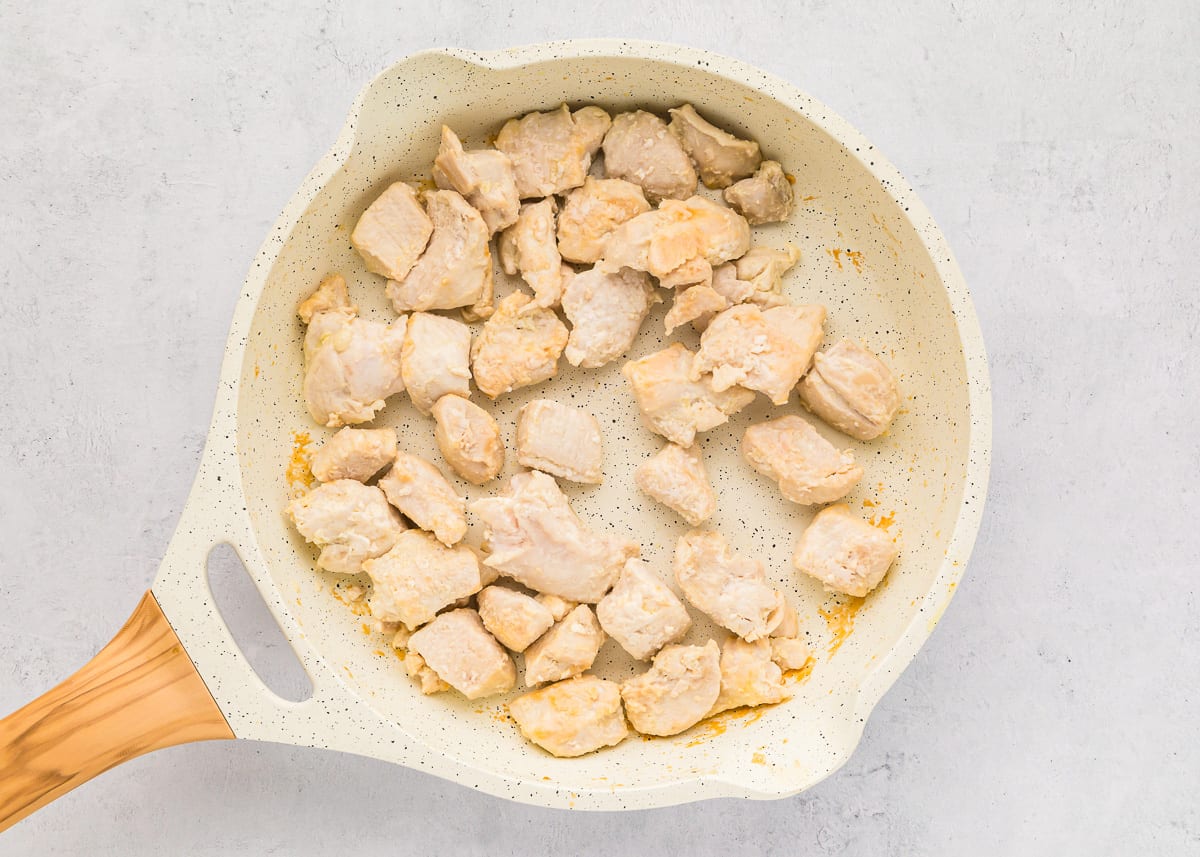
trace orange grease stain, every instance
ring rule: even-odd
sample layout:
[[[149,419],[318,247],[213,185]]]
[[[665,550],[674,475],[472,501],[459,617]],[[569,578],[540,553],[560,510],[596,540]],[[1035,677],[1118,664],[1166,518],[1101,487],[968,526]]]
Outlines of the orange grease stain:
[[[753,764],[764,765],[766,764],[766,760],[764,754],[760,752],[756,752],[751,756],[751,761]]]
[[[875,508],[877,504],[873,501],[868,498],[863,500],[862,504],[864,508]]]
[[[846,253],[848,258],[853,265],[857,273],[862,273],[864,265],[863,260],[863,254],[859,251],[847,250]]]
[[[717,736],[725,733],[732,722],[739,721],[744,725],[749,725],[759,720],[771,705],[764,705],[755,707],[744,706],[720,713],[698,724],[694,729],[699,730],[695,736],[683,746],[687,747],[695,746]]]
[[[256,363],[254,367],[254,377],[257,378],[260,376],[260,368],[258,364]]]
[[[383,657],[385,656],[385,652],[379,649],[375,649],[372,653],[379,657]]]
[[[311,466],[312,454],[310,449],[311,437],[307,432],[293,432],[293,445],[287,468],[285,472],[285,478],[292,497],[302,494],[312,485],[314,478],[311,472]]]
[[[796,180],[795,176],[789,173],[785,173],[785,177],[789,184],[794,185],[796,184]]]
[[[865,598],[857,597],[848,597],[844,603],[836,604],[830,608],[822,607],[817,610],[824,619],[832,635],[832,639],[828,649],[829,657],[833,656],[853,631],[856,615],[865,602]]]
[[[840,258],[842,251],[839,249],[827,249],[826,251],[833,259],[839,271],[843,269]]]
[[[886,531],[895,523],[895,514],[894,510],[886,515],[872,516],[868,522],[873,526]]]
[[[789,670],[784,672],[784,678],[798,684],[808,679],[811,675],[816,662],[814,657],[810,656],[800,668]]]

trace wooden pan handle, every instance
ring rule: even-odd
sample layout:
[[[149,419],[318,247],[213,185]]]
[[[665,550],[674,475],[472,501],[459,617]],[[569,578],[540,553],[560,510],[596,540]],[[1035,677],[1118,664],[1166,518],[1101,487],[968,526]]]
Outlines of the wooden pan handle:
[[[149,590],[123,628],[95,657],[64,682],[0,722],[0,832],[79,785],[122,762],[157,749],[190,742],[235,737]]]

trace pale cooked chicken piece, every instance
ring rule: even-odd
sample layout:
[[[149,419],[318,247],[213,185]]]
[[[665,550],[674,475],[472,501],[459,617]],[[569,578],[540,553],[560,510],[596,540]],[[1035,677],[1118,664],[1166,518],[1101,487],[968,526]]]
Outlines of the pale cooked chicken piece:
[[[570,507],[568,500],[552,477],[536,470],[513,476],[504,495],[482,499],[473,503],[471,509],[485,525],[485,542],[491,552],[483,562],[534,590],[578,602],[594,603],[600,600],[616,580],[626,559],[639,554],[638,544],[588,530]]]
[[[750,247],[750,226],[742,216],[730,209],[700,196],[693,196],[684,200],[667,199],[656,209],[636,216],[614,229],[605,241],[603,256],[597,266],[609,272],[628,267],[648,272],[656,277],[671,280],[671,275],[683,266],[695,265],[698,258],[712,267],[742,256]]]
[[[717,499],[709,481],[699,450],[695,447],[685,448],[673,443],[669,443],[659,452],[637,467],[634,476],[635,483],[640,490],[674,511],[691,525],[696,526],[715,512]]]
[[[713,531],[692,530],[680,538],[677,544],[674,562],[674,576],[688,601],[720,625],[750,642],[768,635],[783,618],[785,603],[783,596],[768,583],[762,562],[734,554],[724,537]]]
[[[557,681],[575,676],[590,668],[606,637],[591,609],[585,604],[580,604],[524,651],[525,684],[531,687],[543,683]]]
[[[743,304],[732,307],[717,315],[705,330],[692,369],[693,379],[711,371],[713,390],[722,391],[735,386],[762,392],[777,406],[786,403],[793,388],[809,367],[822,338],[826,311],[823,306],[781,306],[761,311],[757,306]]]
[[[879,584],[898,555],[898,547],[886,533],[855,516],[844,503],[821,509],[800,537],[793,556],[793,562],[800,571],[822,582],[827,589],[856,597],[864,597]]]
[[[430,313],[417,312],[410,314],[401,357],[402,376],[410,398],[417,410],[428,416],[434,404],[444,395],[452,394],[466,398],[470,396],[470,358],[471,332],[468,326],[454,319]]]
[[[711,286],[713,274],[713,266],[703,258],[698,257],[692,259],[665,275],[659,278],[659,285],[664,288],[680,289],[696,285]]]
[[[321,482],[330,482],[341,479],[353,479],[364,483],[391,462],[395,455],[397,446],[397,437],[394,429],[358,429],[346,427],[341,429],[325,442],[313,457],[310,469],[314,477]]]
[[[594,263],[601,258],[606,238],[620,224],[651,209],[639,185],[619,179],[599,179],[589,176],[581,187],[570,192],[558,217],[558,249],[563,259],[579,263]]]
[[[622,710],[620,687],[617,683],[589,675],[584,675],[526,693],[509,703],[509,711],[523,736],[557,757],[577,757],[601,748],[618,744],[628,736],[628,730]]]
[[[534,292],[534,306],[554,307],[560,302],[564,284],[562,274],[562,260],[558,249],[555,228],[556,201],[552,198],[522,205],[517,221],[499,236],[497,246],[502,268],[510,276],[520,275]]]
[[[617,115],[603,140],[604,168],[607,177],[627,180],[640,186],[650,201],[655,202],[666,198],[683,199],[693,195],[697,185],[697,175],[690,159],[677,138],[670,133],[666,123],[657,116],[642,110]]]
[[[364,561],[387,553],[406,528],[400,517],[388,503],[381,490],[349,478],[321,484],[290,503],[286,512],[304,539],[322,549],[316,564],[323,569],[340,574],[355,574],[360,572]]]
[[[811,649],[805,641],[794,636],[770,637],[771,656],[773,661],[784,671],[798,670],[803,668],[812,656]]]
[[[772,640],[764,638],[751,644],[735,636],[728,639],[722,644],[720,659],[721,684],[719,696],[709,712],[709,716],[731,709],[783,702],[787,695],[784,688],[782,671],[772,658]]]
[[[735,181],[752,175],[762,161],[760,148],[757,142],[741,139],[713,125],[698,114],[692,105],[686,104],[669,111],[672,118],[669,127],[698,168],[700,177],[706,186],[714,189],[725,188]]]
[[[620,578],[614,587],[597,605],[596,614],[603,630],[636,659],[648,660],[665,645],[679,641],[691,627],[691,620],[686,608],[670,588],[649,570],[648,564],[634,557],[626,562]]]
[[[419,682],[420,689],[423,694],[429,695],[450,690],[451,686],[442,680],[426,663],[423,657],[414,652],[407,652],[404,658],[404,662],[406,674]]]
[[[690,321],[696,329],[703,331],[715,316],[730,306],[729,301],[711,286],[695,285],[677,293],[670,309],[664,319],[665,332],[669,335],[677,328]]]
[[[791,185],[779,162],[764,161],[752,177],[743,179],[726,188],[723,195],[726,203],[743,215],[751,225],[759,225],[786,220],[790,214],[794,197]]]
[[[560,621],[572,610],[577,606],[575,602],[566,600],[554,595],[544,593],[540,593],[535,596],[535,600],[549,610],[555,622]]]
[[[592,159],[598,149],[610,122],[608,114],[598,107],[588,106],[572,113],[564,103],[559,109],[543,113],[535,112],[507,122],[496,137],[495,145],[512,160],[518,194],[521,199],[546,197],[578,187],[584,183]]]
[[[708,378],[692,380],[693,353],[678,341],[665,349],[624,365],[621,371],[629,381],[645,422],[650,429],[681,446],[688,447],[693,443],[696,433],[706,431],[726,422],[729,416],[747,406],[754,398],[753,392],[737,387],[715,392]]]
[[[771,636],[780,638],[795,637],[799,636],[799,617],[794,607],[790,603],[786,603],[783,612],[782,617],[778,625],[771,632]]]
[[[391,469],[378,483],[390,503],[422,529],[432,532],[444,545],[451,546],[460,541],[466,533],[465,501],[454,490],[440,470],[426,460],[401,451],[396,457]]]
[[[595,417],[585,411],[550,400],[538,399],[528,403],[519,410],[516,441],[518,462],[526,467],[543,471],[557,477],[580,483],[598,484],[603,481],[602,465],[603,453],[600,426]]]
[[[733,263],[735,267],[737,279],[749,285],[751,291],[743,300],[766,308],[787,304],[788,300],[782,294],[782,275],[794,266],[799,260],[801,256],[800,250],[789,243],[783,251],[762,246],[753,247]]]
[[[800,401],[812,412],[839,430],[860,440],[870,440],[879,436],[887,429],[900,407],[901,399],[894,377],[886,365],[875,355],[854,341],[842,340],[826,350],[815,355],[813,368],[799,385]]]
[[[549,610],[532,597],[507,587],[492,585],[479,592],[477,597],[478,611],[485,627],[506,647],[515,652],[522,652],[547,631],[556,621]]]
[[[747,427],[743,437],[742,451],[745,458],[756,471],[777,482],[784,497],[793,502],[804,505],[831,503],[844,497],[862,477],[863,469],[856,465],[852,450],[840,451],[821,436],[809,422],[797,415],[788,415]]]
[[[432,236],[424,253],[404,278],[388,280],[386,292],[396,312],[419,311],[465,307],[487,303],[492,289],[492,260],[489,245],[490,233],[479,212],[455,190],[439,190],[425,193],[426,207],[434,227]]]
[[[344,309],[356,309],[349,298],[347,283],[342,275],[334,273],[324,277],[315,291],[311,294],[298,306],[297,313],[304,325],[310,325],[314,316],[327,312]]]
[[[407,276],[427,246],[435,224],[422,208],[412,187],[402,182],[394,182],[367,209],[358,221],[351,235],[351,243],[363,258],[367,270],[394,280],[402,280]]]
[[[439,611],[479,591],[481,587],[478,558],[467,546],[446,547],[430,533],[410,529],[401,534],[387,553],[364,562],[362,568],[372,579],[373,589],[370,599],[372,615],[381,621],[402,623],[411,630],[430,621]]]
[[[455,473],[473,484],[482,485],[499,475],[504,463],[505,453],[498,423],[488,412],[461,396],[447,395],[437,400],[431,412],[435,420],[435,439],[443,456]]]
[[[516,222],[519,208],[519,201],[512,162],[506,154],[495,149],[484,149],[465,151],[460,140],[452,130],[443,125],[439,152],[434,162],[433,175],[438,188],[455,190],[477,209],[492,235]]]
[[[735,262],[728,262],[714,268],[712,284],[712,288],[727,301],[727,306],[746,302],[754,293],[754,285],[739,279]],[[751,248],[746,254],[754,253],[757,248]]]
[[[531,297],[523,292],[513,292],[501,301],[472,344],[472,369],[477,388],[490,398],[547,380],[557,373],[558,360],[568,340],[568,330],[552,310],[533,306]]]
[[[624,682],[621,691],[627,716],[634,729],[643,734],[664,736],[677,734],[693,726],[706,715],[718,698],[721,682],[720,655],[717,643],[710,639],[704,646],[668,645],[656,654],[648,671]]]
[[[594,368],[607,364],[630,349],[651,306],[659,300],[651,280],[644,272],[623,268],[614,273],[606,273],[595,266],[571,278],[562,297],[562,309],[572,325],[564,355],[572,365]]]
[[[486,630],[476,610],[460,608],[442,614],[413,634],[409,641],[409,652],[416,652],[440,678],[470,700],[512,690],[516,684],[516,668],[511,656]]]

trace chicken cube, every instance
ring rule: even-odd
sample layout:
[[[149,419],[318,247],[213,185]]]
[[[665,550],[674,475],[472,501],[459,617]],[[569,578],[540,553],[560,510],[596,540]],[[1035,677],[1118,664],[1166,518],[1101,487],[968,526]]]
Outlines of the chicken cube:
[[[430,531],[446,546],[454,545],[462,539],[466,532],[465,501],[455,491],[438,468],[420,457],[402,452],[397,454],[391,469],[378,483],[390,503],[423,530]]]
[[[894,377],[886,365],[875,355],[854,341],[842,340],[825,351],[815,355],[813,368],[799,385],[799,398],[806,408],[839,430],[859,440],[870,440],[880,436],[887,429],[900,407],[901,399]]]
[[[694,527],[713,515],[716,509],[717,497],[711,486],[702,460],[697,447],[685,448],[669,442],[660,452],[638,466],[634,475],[635,483],[640,490],[672,510]]]
[[[790,214],[794,197],[791,184],[778,161],[763,161],[755,174],[727,187],[723,193],[726,203],[743,215],[751,225],[758,225],[786,220]]]
[[[404,659],[406,674],[419,682],[420,689],[423,694],[429,695],[450,690],[451,686],[442,680],[435,671],[428,667],[424,659],[414,652],[408,652]]]
[[[745,458],[756,471],[777,482],[784,497],[793,502],[804,505],[831,503],[844,497],[862,477],[863,469],[856,465],[852,450],[840,451],[821,436],[809,422],[796,415],[788,415],[747,427],[743,437],[742,451]]]
[[[605,241],[603,255],[597,266],[609,272],[628,266],[674,282],[697,282],[695,271],[704,269],[696,260],[715,266],[741,256],[750,248],[750,226],[742,216],[730,209],[700,196],[693,196],[684,200],[666,199],[658,209],[637,215],[614,229]],[[672,273],[684,266],[697,266],[686,268],[687,276]]]
[[[484,498],[473,503],[471,509],[485,525],[485,541],[491,551],[483,562],[533,590],[578,602],[594,603],[600,600],[617,579],[626,559],[639,554],[639,545],[611,536],[598,534],[588,530],[574,512],[553,478],[537,470],[513,475],[504,496]]]
[[[515,652],[522,652],[547,631],[556,621],[549,610],[532,597],[512,589],[493,585],[485,588],[477,595],[478,611],[484,625],[491,634],[505,646]]]
[[[585,411],[550,400],[538,399],[525,404],[518,413],[517,438],[517,456],[520,464],[529,468],[543,471],[557,477],[580,483],[599,483],[603,481],[602,467],[603,455],[600,427],[595,417]]]
[[[496,137],[495,146],[511,158],[518,194],[521,199],[547,197],[583,185],[592,160],[610,124],[608,114],[598,107],[590,106],[573,112],[564,104],[554,111],[530,113],[518,119],[509,120]]]
[[[607,364],[630,349],[651,306],[659,300],[650,278],[643,272],[623,268],[614,273],[606,273],[596,267],[571,277],[562,297],[563,312],[572,324],[564,354],[572,365],[594,368]]]
[[[438,188],[455,190],[477,209],[491,234],[511,226],[518,218],[519,201],[512,162],[506,154],[494,149],[465,151],[457,135],[449,127],[443,126],[439,152],[434,162],[433,175]]]
[[[311,471],[314,477],[321,482],[330,482],[342,479],[351,479],[364,482],[376,474],[394,459],[397,447],[397,437],[394,429],[358,429],[346,427],[341,429],[325,442],[312,458]]]
[[[402,376],[411,401],[420,413],[428,415],[436,402],[444,395],[452,394],[466,398],[470,395],[470,356],[471,332],[468,326],[454,319],[430,313],[416,312],[410,315],[401,356]]]
[[[738,412],[753,400],[754,392],[736,387],[715,391],[709,378],[692,379],[693,355],[683,344],[677,342],[665,349],[624,365],[621,370],[630,384],[645,422],[651,430],[684,447],[691,446],[697,432],[706,431],[726,422],[731,414]]]
[[[573,262],[590,264],[600,260],[608,235],[620,224],[651,209],[639,185],[619,179],[599,179],[589,176],[581,187],[569,192],[558,218],[558,248],[562,258]]]
[[[768,635],[783,618],[785,603],[783,596],[768,583],[762,563],[753,559],[735,555],[726,540],[714,531],[692,530],[680,538],[677,544],[674,562],[674,576],[684,595],[692,605],[709,616],[718,624],[750,642]]]
[[[692,105],[686,104],[669,111],[672,118],[669,127],[698,168],[701,179],[708,188],[718,189],[728,187],[732,182],[752,175],[763,159],[757,142],[740,139],[713,125],[698,114]]]
[[[434,228],[433,222],[422,208],[412,187],[402,182],[394,182],[365,210],[351,234],[351,243],[363,258],[367,270],[393,280],[404,280],[427,246]]]
[[[357,310],[349,299],[347,283],[341,274],[330,274],[323,278],[317,289],[298,305],[297,313],[304,325],[310,325],[314,317],[323,313],[347,309]],[[310,346],[306,342],[306,359]]]
[[[798,262],[801,256],[799,249],[789,243],[783,251],[761,246],[753,247],[745,254],[734,262],[737,279],[750,287],[750,293],[739,302],[748,301],[765,309],[776,306],[787,304],[788,300],[782,295],[782,276]]]
[[[665,645],[681,640],[692,624],[686,608],[668,586],[652,573],[644,561],[634,558],[628,560],[616,585],[597,605],[596,612],[601,627],[633,657],[640,660],[648,660]]]
[[[763,638],[751,644],[737,637],[731,637],[722,645],[720,659],[721,684],[719,696],[708,714],[713,715],[730,709],[778,703],[786,698],[781,667],[772,660],[772,640]]]
[[[514,292],[501,301],[476,338],[472,347],[472,368],[477,387],[490,398],[547,380],[557,374],[557,361],[568,341],[568,330],[552,310],[532,305],[533,299],[521,292]]]
[[[426,250],[405,277],[389,279],[385,291],[397,313],[489,304],[492,290],[492,259],[489,244],[490,232],[478,211],[454,190],[439,190],[426,193],[425,200],[428,213],[433,225],[433,233]]]
[[[461,608],[440,614],[431,622],[414,633],[409,642],[409,652],[419,654],[428,666],[444,681],[468,699],[474,699],[510,691],[516,686],[516,668],[511,656],[485,629],[478,613],[470,609]]]
[[[826,589],[857,597],[864,597],[877,587],[898,555],[897,545],[886,533],[855,516],[844,503],[821,509],[800,537],[792,561],[800,571],[822,582]]]
[[[721,683],[720,655],[717,643],[710,639],[704,646],[667,645],[655,655],[650,670],[624,682],[620,690],[627,716],[634,729],[643,734],[663,736],[673,735],[688,729],[704,718],[719,696]]]
[[[509,711],[522,734],[525,738],[558,757],[577,757],[601,748],[618,744],[628,736],[628,730],[622,710],[620,687],[617,683],[586,675],[562,681],[524,694],[509,703]]]
[[[431,412],[435,420],[435,439],[443,456],[455,473],[473,484],[481,485],[496,477],[503,467],[505,454],[498,424],[491,414],[461,396],[447,395],[437,400]]]
[[[360,573],[364,561],[381,555],[389,551],[406,528],[400,517],[388,503],[381,489],[350,479],[342,479],[322,484],[291,502],[286,511],[299,533],[308,541],[321,549],[316,565],[327,571],[344,574]]]
[[[606,637],[591,609],[585,604],[580,604],[525,650],[525,682],[528,687],[572,677],[590,668]]]
[[[662,288],[683,289],[696,285],[711,286],[713,274],[713,267],[707,260],[701,257],[695,257],[666,274],[658,278],[659,284]]]
[[[431,621],[440,610],[479,591],[481,587],[478,558],[466,546],[446,547],[431,534],[420,530],[407,530],[398,537],[391,550],[381,556],[364,561],[362,568],[372,579],[373,589],[370,601],[372,615],[381,621],[400,622],[412,629]]]
[[[564,284],[562,273],[562,260],[558,250],[555,228],[556,203],[553,197],[539,201],[522,205],[517,221],[500,235],[497,246],[502,267],[509,276],[520,275],[534,292],[534,306],[555,307],[560,302]]]
[[[714,268],[712,284],[712,288],[727,301],[727,306],[746,302],[754,293],[754,285],[738,278],[736,263],[728,262]],[[753,253],[757,248],[751,248],[746,255]]]
[[[822,306],[781,306],[763,311],[752,305],[737,305],[719,314],[704,331],[692,370],[692,378],[697,379],[710,371],[712,388],[719,392],[735,386],[763,392],[776,406],[786,403],[793,388],[809,367],[822,338],[826,309]]]
[[[557,596],[544,593],[540,593],[535,596],[535,600],[549,610],[555,622],[560,621],[576,606],[576,602],[568,601]]]
[[[712,287],[705,285],[694,285],[676,294],[672,305],[664,319],[665,332],[669,335],[677,328],[690,321],[696,329],[703,331],[715,316],[730,306],[729,301]]]
[[[782,670],[787,671],[803,669],[812,656],[811,649],[806,642],[795,636],[770,637],[771,658]]]
[[[606,177],[627,180],[640,186],[650,201],[656,202],[665,198],[683,199],[696,193],[697,175],[691,161],[677,138],[670,133],[666,123],[657,116],[642,110],[616,115],[603,141],[604,165]]]

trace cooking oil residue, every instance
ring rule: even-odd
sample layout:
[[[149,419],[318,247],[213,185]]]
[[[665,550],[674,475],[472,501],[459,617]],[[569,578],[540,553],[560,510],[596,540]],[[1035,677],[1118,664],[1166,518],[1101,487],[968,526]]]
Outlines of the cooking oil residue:
[[[872,516],[868,522],[872,525],[882,530],[887,531],[895,522],[895,510],[885,515]]]
[[[836,603],[831,607],[822,607],[818,609],[832,635],[832,639],[829,645],[828,652],[830,658],[835,654],[852,632],[857,614],[866,600],[864,597],[847,597],[844,602]]]
[[[692,747],[725,733],[729,725],[735,721],[740,721],[744,725],[748,725],[759,720],[771,705],[764,705],[755,707],[744,706],[720,713],[711,717],[694,727],[695,735],[691,740],[685,743],[684,747]]]
[[[803,665],[799,668],[783,672],[784,678],[796,684],[802,683],[810,677],[814,668],[816,661],[814,657],[810,655]]]
[[[766,764],[766,760],[765,755],[761,752],[756,752],[751,756],[751,761],[753,764],[764,765]]]
[[[839,271],[843,270],[842,259],[843,252],[845,254],[846,260],[850,262],[857,273],[862,273],[864,266],[864,258],[862,252],[848,249],[844,250],[837,248],[830,248],[825,250],[833,260]]]
[[[312,453],[310,448],[312,440],[308,432],[294,432],[292,450],[285,474],[285,478],[290,490],[290,494],[294,497],[304,493],[312,485],[314,478],[311,472]]]

